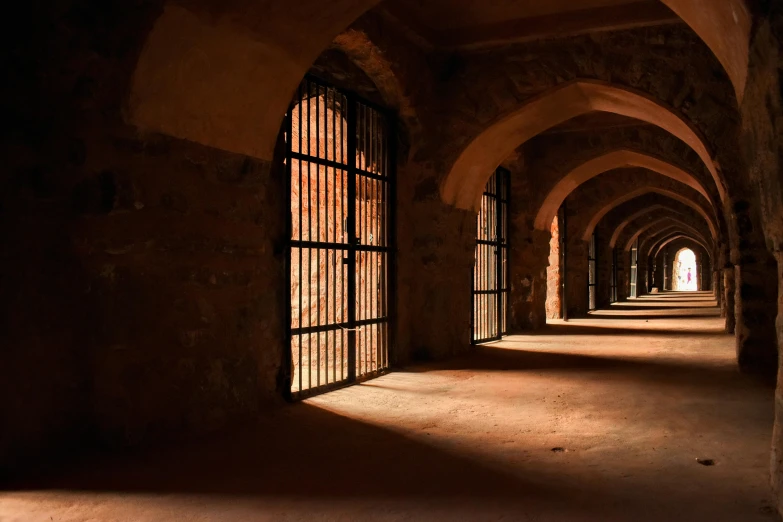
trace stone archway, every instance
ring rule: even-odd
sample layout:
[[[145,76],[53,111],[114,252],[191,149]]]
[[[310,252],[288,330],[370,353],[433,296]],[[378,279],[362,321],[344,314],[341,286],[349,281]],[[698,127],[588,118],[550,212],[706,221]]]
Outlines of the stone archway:
[[[462,209],[475,209],[489,174],[519,146],[543,131],[577,116],[593,111],[613,113],[647,122],[662,128],[686,143],[699,155],[715,181],[721,200],[725,199],[725,189],[716,164],[713,160],[706,144],[697,132],[687,121],[667,107],[646,95],[599,81],[578,80],[555,88],[529,102],[492,124],[473,140],[462,152],[441,185],[441,198],[447,203]]]
[[[698,272],[698,267],[696,261],[696,255],[691,249],[684,247],[678,251],[675,255],[673,263],[672,290],[677,291],[694,291],[698,290],[697,276]]]
[[[647,187],[641,187],[622,196],[608,203],[595,214],[591,219],[582,235],[584,241],[588,240],[603,217],[616,207],[641,195],[653,192],[669,197],[686,205],[692,208],[702,216],[706,222],[711,234],[714,239],[719,237],[717,228],[715,224],[704,209],[699,205],[678,193],[656,187],[649,186]]]
[[[535,227],[540,230],[545,230],[546,224],[551,222],[566,197],[581,184],[601,174],[615,169],[627,167],[641,167],[663,175],[680,182],[692,188],[701,194],[709,201],[710,197],[706,189],[693,175],[670,163],[650,155],[626,149],[622,149],[601,155],[586,162],[571,171],[557,183],[555,187],[548,193],[535,218]]]

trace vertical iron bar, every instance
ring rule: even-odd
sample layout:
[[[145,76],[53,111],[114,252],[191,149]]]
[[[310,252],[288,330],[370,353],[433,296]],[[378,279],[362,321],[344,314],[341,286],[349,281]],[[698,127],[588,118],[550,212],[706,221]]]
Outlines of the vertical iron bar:
[[[562,257],[562,270],[561,289],[562,287],[561,303],[563,320],[567,322],[569,318],[568,317],[567,291],[568,287],[567,281],[568,277],[568,269],[567,265],[568,261],[567,250],[568,243],[567,230],[568,223],[567,212],[567,200],[563,202],[561,209],[562,215],[562,226],[561,233],[562,245],[561,249]]]
[[[288,199],[288,207],[286,223],[286,240],[288,244],[285,260],[285,273],[288,280],[288,286],[285,299],[286,321],[286,339],[288,340],[287,357],[283,362],[284,372],[288,374],[284,392],[286,399],[290,400],[294,377],[293,366],[293,337],[292,333],[293,323],[293,306],[291,291],[293,287],[292,260],[293,249],[291,244],[293,239],[293,222],[294,218],[291,206],[293,202],[292,193],[293,188],[292,175],[293,171],[292,167],[293,127],[293,111],[297,105],[292,103],[286,116],[285,129],[286,136],[285,187],[285,192]]]
[[[320,177],[322,166],[316,163],[316,192],[315,196],[316,200],[316,242],[321,243],[321,231],[320,227],[321,219],[321,206]],[[321,299],[320,301],[321,282],[320,259],[321,247],[316,247],[316,298],[317,326],[321,327]],[[320,100],[321,87],[320,84],[316,84],[316,94],[315,98],[316,106],[316,157],[321,158]],[[317,363],[316,374],[316,386],[320,386],[321,352],[321,333],[320,330],[317,334],[316,348],[317,352],[316,359]]]
[[[496,319],[497,335],[498,340],[502,338],[502,302],[501,297],[502,277],[501,273],[502,255],[501,250],[502,246],[501,241],[501,237],[503,233],[502,226],[502,205],[501,201],[502,195],[502,187],[504,180],[504,173],[501,171],[497,171],[496,178],[496,196],[495,200],[496,208],[496,254],[495,258],[496,268],[496,289],[497,315]]]
[[[349,244],[347,249],[348,257],[347,269],[348,329],[348,379],[351,383],[356,380],[356,288],[356,245],[357,241],[356,234],[356,185],[357,163],[357,103],[352,96],[348,96],[347,148],[348,164],[348,194],[347,198],[348,216],[347,223]]]
[[[337,184],[338,168],[333,169],[332,193],[333,195],[332,208],[332,226],[333,228],[332,243],[337,244],[337,215],[336,211],[337,203]],[[338,135],[336,124],[336,114],[337,110],[336,103],[337,91],[333,89],[331,91],[332,95],[331,99],[332,109],[332,161],[337,162],[337,156],[336,151]],[[337,287],[337,257],[340,251],[335,249],[333,253],[333,258],[332,270],[334,278],[333,284],[334,288],[329,290],[332,298],[332,323],[338,323],[336,303]],[[336,363],[337,361],[337,331],[335,330],[332,335],[333,375],[332,373],[333,381],[337,381]],[[327,238],[328,236],[328,227],[327,229]]]
[[[298,287],[299,309],[299,320],[298,325],[301,330],[303,323],[303,255],[301,243],[303,238],[303,228],[302,224],[303,216],[303,196],[302,191],[303,187],[302,180],[302,160],[297,160],[299,175],[299,220],[298,224],[299,232],[299,239],[300,243],[298,248],[299,260],[299,282]],[[299,145],[298,152],[302,153],[302,140],[303,134],[302,129],[303,93],[300,85],[299,95],[298,126],[298,133]],[[303,339],[301,333],[298,336],[298,356],[299,360],[298,373],[298,378],[299,382],[298,391],[301,392],[303,383],[302,375],[303,355]]]

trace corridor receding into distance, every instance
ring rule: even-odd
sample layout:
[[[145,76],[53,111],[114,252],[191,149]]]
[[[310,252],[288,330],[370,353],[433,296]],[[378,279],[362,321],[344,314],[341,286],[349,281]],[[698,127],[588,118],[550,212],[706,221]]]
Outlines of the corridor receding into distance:
[[[86,460],[67,473],[0,493],[0,517],[4,520],[164,520],[176,513],[181,520],[379,520],[662,521],[760,522],[775,520],[774,505],[765,480],[772,409],[772,387],[735,371],[733,338],[724,332],[716,302],[708,292],[667,293],[600,310],[583,320],[555,321],[535,335],[513,335],[478,348],[477,353],[441,363],[416,365],[365,383],[309,399],[261,421],[260,427],[211,441],[130,457]],[[272,437],[258,434],[271,421],[278,427]]]
[[[779,522],[783,511],[783,210],[783,0],[60,0],[53,2],[13,2],[3,19],[0,175],[0,522],[229,522],[262,521]]]

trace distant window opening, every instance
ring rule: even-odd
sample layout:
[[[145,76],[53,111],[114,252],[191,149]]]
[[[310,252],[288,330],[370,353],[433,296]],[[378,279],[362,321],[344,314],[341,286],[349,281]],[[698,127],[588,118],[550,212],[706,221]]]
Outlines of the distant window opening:
[[[638,238],[633,244],[630,253],[630,289],[629,296],[632,298],[637,298],[638,296],[637,288],[638,276]]]
[[[547,269],[547,290],[546,311],[548,319],[558,319],[562,317],[561,310],[561,264],[560,266],[561,254],[560,222],[559,215],[553,219],[550,229],[551,234],[550,245],[549,265]]]
[[[471,342],[475,344],[499,340],[507,333],[507,310],[509,289],[508,280],[508,204],[510,192],[510,171],[499,167],[487,183],[481,201],[481,205],[477,218],[477,237],[475,251],[472,289]]]
[[[673,268],[673,290],[678,291],[694,291],[698,290],[698,268],[695,253],[691,250],[687,248],[682,248],[675,256]]]
[[[384,111],[346,91],[338,89],[312,77],[307,77],[300,86],[287,118],[286,139],[290,205],[288,263],[290,282],[289,334],[290,344],[290,390],[292,398],[302,398],[379,375],[388,369],[390,348],[392,343],[390,322],[393,308],[393,253],[394,241],[393,208],[394,175],[390,149],[390,120]]]
[[[593,311],[597,309],[597,259],[596,236],[595,233],[591,236],[588,248],[588,310]]]

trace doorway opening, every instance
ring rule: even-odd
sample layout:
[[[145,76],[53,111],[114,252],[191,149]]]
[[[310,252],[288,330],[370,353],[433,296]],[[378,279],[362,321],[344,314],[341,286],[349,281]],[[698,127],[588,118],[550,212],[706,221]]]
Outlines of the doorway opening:
[[[477,218],[477,238],[475,250],[472,290],[471,342],[475,344],[499,340],[507,333],[507,320],[506,313],[509,293],[508,276],[508,203],[510,192],[510,171],[499,167],[486,185],[481,201],[481,205]]]
[[[638,248],[639,244],[638,239],[634,242],[630,252],[630,287],[629,298],[638,298]]]
[[[286,137],[290,206],[288,262],[290,282],[290,398],[302,398],[379,375],[388,369],[390,348],[392,343],[390,323],[394,300],[393,269],[394,225],[393,221],[394,173],[390,149],[392,132],[390,119],[384,110],[350,93],[308,76],[300,85],[287,119]]]
[[[597,259],[596,236],[594,232],[590,239],[588,247],[588,311],[595,311],[597,308]]]
[[[619,301],[618,282],[618,253],[616,248],[612,248],[612,256],[610,278],[610,302],[614,303]]]
[[[698,291],[698,269],[695,252],[687,248],[683,248],[676,253],[674,260],[672,280],[672,289],[676,291]]]

